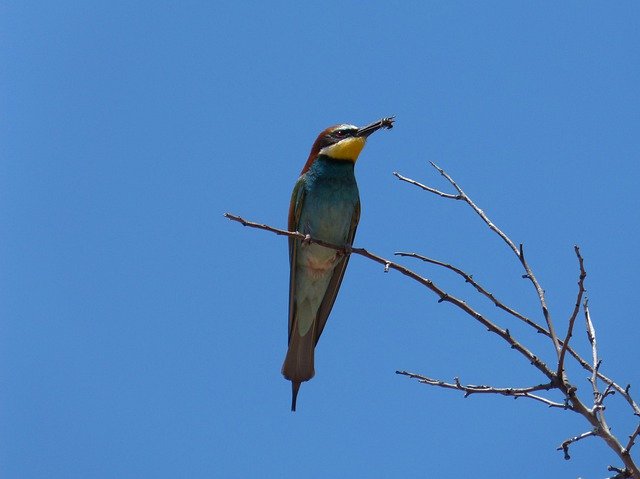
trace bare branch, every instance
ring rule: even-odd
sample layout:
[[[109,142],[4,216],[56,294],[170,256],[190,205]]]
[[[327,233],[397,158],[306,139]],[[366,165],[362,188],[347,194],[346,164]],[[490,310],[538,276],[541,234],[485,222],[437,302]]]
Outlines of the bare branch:
[[[404,177],[400,178],[401,175],[396,174],[396,176],[405,181],[418,186],[426,190],[444,197],[452,199],[461,200],[465,202],[478,214],[491,230],[498,234],[516,255],[519,255],[518,249],[508,236],[499,229],[475,203],[471,199],[451,177],[441,168],[433,162],[429,163],[456,189],[458,193],[457,195],[442,193],[432,188],[423,185],[414,180]]]
[[[503,240],[517,257],[521,263],[525,271],[524,278],[528,278],[533,285],[537,293],[552,343],[559,358],[561,348],[546,302],[545,293],[534,275],[525,258],[522,243],[518,248],[512,240],[490,220],[483,210],[479,208],[452,178],[444,170],[434,163],[430,162],[433,167],[457,190],[458,195],[445,194],[432,188],[422,185],[414,180],[402,177],[404,181],[418,185],[422,188],[443,197],[453,199],[460,199],[467,203],[485,223],[492,230]],[[396,174],[397,177],[401,176]]]
[[[590,378],[590,382],[592,386],[594,401],[594,409],[595,409],[599,400],[600,394],[597,383],[598,372],[601,362],[598,358],[596,334],[595,329],[591,320],[588,304],[588,299],[585,299],[583,306],[588,340],[591,345],[592,355],[592,374]],[[612,386],[611,382],[608,387]]]
[[[590,364],[579,355],[570,345],[568,351],[584,369],[591,373],[595,372],[597,377],[605,383],[609,385],[627,401],[636,416],[640,416],[640,406],[635,401],[629,393],[630,385],[628,385],[624,388],[619,385],[599,370],[600,361],[597,362],[595,367]]]
[[[437,265],[453,271],[464,278],[465,282],[470,284],[481,294],[489,299],[497,307],[517,318],[533,328],[539,333],[549,336],[549,332],[543,327],[534,321],[511,308],[495,297],[495,295],[482,286],[474,279],[472,274],[467,273],[454,265],[430,258],[420,254],[412,252],[396,252],[395,255],[419,259],[425,262]]]
[[[608,384],[604,392],[600,395],[598,401],[596,402],[596,406],[601,407],[604,401],[604,399],[610,395],[615,395],[615,392],[616,393],[611,384]]]
[[[401,265],[374,254],[363,248],[356,248],[328,243],[297,232],[292,232],[249,221],[236,215],[225,213],[226,218],[240,223],[244,226],[265,230],[277,234],[296,238],[349,254],[355,254],[363,256],[384,266],[385,270],[392,269],[397,271],[423,285],[436,294],[439,298],[438,302],[449,302],[466,313],[487,328],[487,330],[498,335],[509,344],[511,348],[517,351],[546,376],[551,381],[555,380],[555,374],[544,362],[514,338],[508,330],[501,328],[477,311],[472,308],[464,301],[446,292],[429,279],[423,277],[411,270]]]
[[[537,280],[527,261],[522,243],[517,247],[509,237],[493,224],[445,171],[433,163],[431,164],[445,177],[459,194],[445,193],[394,173],[397,178],[444,198],[465,201],[481,218],[509,247],[517,256],[525,272],[523,277],[529,279],[534,286],[546,323],[547,329],[507,306],[460,268],[413,253],[396,253],[401,256],[411,256],[453,271],[462,277],[495,305],[551,339],[558,357],[557,371],[551,370],[532,352],[513,337],[508,329],[503,329],[458,298],[449,294],[432,281],[401,265],[374,254],[363,248],[355,248],[348,245],[336,245],[302,234],[248,221],[232,214],[224,214],[227,218],[249,227],[261,229],[340,251],[347,255],[352,254],[363,256],[384,266],[384,271],[395,270],[421,284],[438,296],[438,302],[448,302],[463,311],[505,341],[547,377],[548,382],[523,388],[500,388],[484,385],[463,385],[457,378],[451,383],[404,371],[395,371],[399,374],[414,378],[425,384],[462,391],[467,396],[474,394],[497,394],[516,398],[524,397],[541,402],[551,407],[569,409],[582,415],[592,426],[593,430],[565,441],[560,447],[565,453],[565,458],[569,458],[568,450],[569,444],[593,435],[601,437],[623,462],[626,469],[613,468],[620,476],[640,478],[640,471],[628,452],[640,434],[640,424],[632,433],[625,449],[612,433],[605,419],[603,402],[607,396],[619,392],[631,406],[635,414],[640,416],[640,409],[629,393],[630,386],[623,388],[599,371],[600,363],[597,353],[596,338],[586,299],[583,304],[588,336],[592,346],[592,365],[584,360],[570,345],[576,318],[585,292],[584,281],[586,277],[583,260],[579,248],[575,247],[580,269],[576,305],[569,319],[566,336],[563,341],[557,337],[547,304],[544,291]],[[576,394],[577,389],[570,384],[564,372],[566,353],[574,357],[583,368],[591,372],[590,382],[594,391],[593,408],[588,408]],[[566,397],[563,404],[533,393],[558,388]],[[608,385],[601,395],[597,385],[598,378]]]
[[[590,381],[592,385],[594,401],[593,402],[592,415],[599,426],[600,434],[607,443],[618,455],[624,463],[628,471],[633,471],[628,475],[636,477],[640,477],[640,472],[634,462],[630,457],[627,449],[623,448],[617,438],[612,434],[611,429],[608,425],[604,412],[603,401],[609,395],[614,393],[613,387],[613,383],[609,383],[605,389],[604,393],[600,393],[597,385],[598,372],[601,362],[598,358],[597,345],[595,330],[590,316],[587,299],[585,299],[583,305],[588,339],[592,347],[592,359],[593,363]]]
[[[608,478],[606,479],[625,479],[633,476],[632,475],[632,474],[627,468],[621,469],[610,464],[607,468],[608,471],[612,472],[616,472],[616,474],[615,475]]]
[[[434,188],[427,186],[412,179],[403,176],[397,172],[393,172],[392,174],[402,181],[404,181],[416,186],[422,189],[440,196],[445,198],[457,200],[462,200],[463,196],[461,194],[455,195],[443,192]]]
[[[441,266],[455,272],[462,277],[479,292],[491,300],[496,306],[517,318],[533,328],[539,333],[544,335],[550,337],[549,331],[536,322],[507,306],[499,300],[490,292],[485,288],[474,280],[472,275],[453,265],[436,260],[417,253],[397,252],[396,255],[415,258],[433,264]],[[629,404],[636,415],[640,416],[640,408],[630,395],[628,387],[625,389],[620,386],[601,372],[599,368],[595,368],[586,361],[568,344],[567,350],[572,357],[580,364],[582,368],[591,373],[595,372],[597,377],[617,391]],[[560,345],[564,347],[564,341],[560,341]]]
[[[585,291],[584,285],[584,281],[587,275],[584,266],[584,261],[579,248],[576,244],[573,248],[578,259],[580,271],[578,283],[578,291],[574,309],[569,319],[567,333],[560,352],[558,363],[557,374],[559,378],[564,378],[564,363],[565,357],[573,331],[575,321],[579,312],[583,295]]]
[[[519,251],[519,258],[526,273],[523,277],[528,278],[533,284],[538,296],[539,300],[551,339],[559,358],[560,352],[560,343],[557,337],[548,307],[546,301],[545,293],[532,271],[525,257],[523,244],[520,244]]]
[[[635,444],[635,440],[640,434],[640,423],[639,423],[634,432],[629,436],[629,440],[625,448],[625,450],[629,453],[631,449],[634,445]]]
[[[229,219],[240,223],[244,226],[272,232],[279,235],[297,238],[310,243],[316,244],[341,251],[346,252],[345,246],[338,246],[318,240],[312,238],[299,232],[293,232],[286,230],[275,228],[265,224],[261,224],[249,221],[239,216],[229,213],[225,213],[224,216]]]
[[[564,453],[564,460],[570,460],[569,449],[569,445],[576,442],[588,437],[597,435],[597,429],[593,429],[595,430],[588,431],[577,436],[572,437],[564,441],[556,450],[562,450]]]
[[[440,380],[431,378],[418,374],[405,371],[396,371],[396,374],[403,375],[413,379],[417,379],[420,383],[464,392],[464,398],[474,394],[494,394],[518,398],[523,397],[533,399],[544,403],[551,407],[556,407],[566,409],[572,409],[565,403],[561,403],[555,402],[543,397],[532,394],[534,392],[544,390],[549,390],[557,388],[551,382],[523,388],[501,388],[485,385],[462,385],[458,377],[454,378],[454,383],[450,383]]]

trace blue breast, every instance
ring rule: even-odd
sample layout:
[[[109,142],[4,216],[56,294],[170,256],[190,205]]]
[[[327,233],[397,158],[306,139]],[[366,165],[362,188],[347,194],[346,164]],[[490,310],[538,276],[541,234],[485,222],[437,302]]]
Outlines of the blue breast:
[[[346,242],[355,208],[359,200],[359,194],[354,174],[354,162],[335,160],[321,155],[313,164],[306,174],[304,207],[301,214],[300,223],[305,231],[314,237],[330,242],[340,244]]]

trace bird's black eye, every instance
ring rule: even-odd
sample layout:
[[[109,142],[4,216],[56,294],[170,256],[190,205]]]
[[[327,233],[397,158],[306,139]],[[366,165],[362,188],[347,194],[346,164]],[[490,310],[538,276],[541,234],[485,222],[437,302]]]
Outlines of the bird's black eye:
[[[348,137],[349,130],[345,129],[339,129],[334,132],[334,135],[338,138],[345,138],[347,135]]]

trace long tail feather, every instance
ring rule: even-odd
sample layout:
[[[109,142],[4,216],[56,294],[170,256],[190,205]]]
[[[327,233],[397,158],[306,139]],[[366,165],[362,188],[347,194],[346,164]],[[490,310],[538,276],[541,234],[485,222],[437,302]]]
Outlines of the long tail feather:
[[[292,381],[292,396],[291,411],[294,412],[296,411],[296,407],[297,397],[301,383]]]
[[[296,402],[299,389],[301,383],[309,380],[315,375],[314,366],[314,350],[315,348],[314,329],[313,326],[304,336],[300,336],[296,331],[292,334],[287,353],[282,369],[282,373],[284,377],[292,382],[292,411],[296,411]]]

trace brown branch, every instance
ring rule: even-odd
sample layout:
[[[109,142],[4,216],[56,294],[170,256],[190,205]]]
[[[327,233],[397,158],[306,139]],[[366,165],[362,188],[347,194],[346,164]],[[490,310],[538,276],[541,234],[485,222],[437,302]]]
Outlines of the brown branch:
[[[592,367],[578,355],[569,345],[580,304],[584,291],[584,268],[579,249],[575,249],[580,265],[580,275],[577,301],[575,310],[570,318],[567,335],[563,341],[558,338],[554,330],[554,325],[546,301],[545,293],[528,263],[524,253],[524,248],[521,243],[518,249],[508,236],[493,224],[482,210],[476,206],[473,202],[446,172],[435,164],[431,163],[433,167],[439,171],[457,191],[457,195],[446,194],[404,177],[396,176],[425,190],[446,198],[465,201],[481,218],[509,247],[516,255],[525,271],[524,278],[528,278],[535,288],[547,327],[547,331],[558,357],[558,366],[557,371],[554,375],[556,382],[551,378],[551,382],[565,394],[573,409],[585,417],[608,445],[623,460],[629,475],[640,479],[640,472],[628,453],[611,433],[605,419],[601,402],[595,401],[592,409],[587,408],[576,395],[576,388],[569,383],[564,372],[565,357],[568,351],[583,367],[591,371],[593,384],[599,377],[608,384],[605,394],[596,396],[601,401],[614,390],[621,391],[621,387],[599,372],[599,361],[594,361]],[[639,408],[629,394],[628,387],[622,392],[636,414]],[[460,274],[468,280],[464,273],[441,262],[429,261],[435,264],[446,267]],[[476,287],[477,290],[493,301],[493,297],[488,295]],[[539,326],[531,320],[530,326],[535,327],[540,332]]]
[[[433,259],[417,253],[401,252],[394,253],[399,256],[416,258],[426,262],[440,266],[455,272],[463,278],[470,284],[480,293],[490,299],[496,306],[522,321],[526,324],[533,328],[539,333],[544,335],[550,337],[549,331],[534,321],[509,307],[496,298],[495,295],[487,290],[474,279],[472,275],[453,265],[437,260]],[[599,361],[596,369],[585,360],[569,345],[567,345],[567,351],[580,365],[585,370],[595,375],[623,397],[629,404],[633,410],[635,415],[640,416],[640,408],[629,393],[629,386],[623,388],[609,378],[599,370]],[[564,341],[560,340],[560,345],[564,347]]]
[[[482,294],[491,300],[496,306],[521,320],[541,334],[550,337],[549,331],[534,321],[518,312],[510,308],[497,299],[495,296],[474,280],[472,275],[452,265],[415,253],[397,252],[396,254],[400,256],[417,258],[426,262],[444,267],[457,273]],[[590,373],[596,372],[596,376],[619,393],[629,404],[633,410],[635,415],[640,416],[640,407],[635,402],[629,393],[629,386],[625,389],[618,385],[599,370],[599,367],[595,368],[586,361],[568,344],[567,349],[568,353],[579,363],[581,367]],[[560,345],[564,347],[564,341],[560,340]]]
[[[489,299],[497,307],[522,321],[533,328],[539,333],[549,336],[549,332],[544,328],[534,321],[511,308],[495,297],[495,295],[482,286],[474,279],[472,274],[467,273],[454,265],[430,258],[420,254],[412,252],[396,252],[395,255],[419,259],[425,262],[437,265],[453,271],[464,278],[465,282],[470,284],[481,294]]]
[[[276,228],[263,224],[248,221],[236,215],[225,213],[224,216],[229,219],[240,223],[244,226],[260,229],[272,232],[278,235],[293,237],[323,246],[347,253],[352,252],[369,258],[385,267],[386,272],[389,268],[394,269],[405,275],[426,286],[431,281],[420,276],[416,273],[402,266],[380,257],[371,254],[364,249],[354,248],[346,248],[343,246],[334,245],[308,237],[308,236],[298,232],[292,232],[285,230]],[[629,393],[630,386],[623,388],[598,370],[597,377],[614,388],[627,401],[634,411],[634,414],[640,416],[640,408]],[[577,353],[570,345],[568,351],[586,371],[593,372],[594,368]],[[534,328],[542,334],[549,336],[549,332],[533,321],[529,320]],[[446,293],[438,289],[435,294],[439,294],[442,300]],[[532,359],[536,358],[532,353],[528,353],[532,356],[524,355],[533,363]],[[545,371],[541,371],[546,375]],[[504,332],[506,336],[506,330]]]
[[[632,473],[627,470],[626,468],[622,469],[619,468],[612,465],[609,465],[607,468],[608,471],[617,473],[614,476],[610,476],[610,477],[606,479],[626,479],[632,477]]]
[[[564,460],[570,460],[569,449],[569,445],[576,442],[591,436],[597,436],[598,434],[597,429],[593,429],[595,430],[588,431],[577,436],[572,437],[564,441],[556,450],[562,450],[564,453]]]
[[[509,247],[518,257],[519,253],[518,249],[511,239],[494,224],[488,217],[471,199],[453,179],[441,168],[433,162],[429,162],[457,191],[459,195],[448,195],[454,198],[458,199],[457,197],[465,202],[476,212],[492,231],[494,231]]]
[[[597,378],[598,378],[611,387],[627,401],[636,416],[640,416],[640,407],[634,400],[629,392],[630,388],[630,384],[623,388],[599,370],[600,361],[597,362],[595,367],[590,364],[585,360],[569,345],[568,351],[581,366],[584,369],[593,374],[595,372]]]
[[[635,440],[640,434],[640,424],[638,424],[638,425],[633,433],[629,436],[629,440],[625,448],[625,450],[629,453],[631,449],[634,445],[635,444]]]
[[[594,408],[598,400],[600,393],[597,384],[597,374],[601,361],[598,359],[597,344],[595,329],[591,320],[588,304],[588,299],[585,299],[583,305],[586,327],[587,336],[592,349],[592,373],[590,380],[592,387],[594,399]]]
[[[591,417],[595,419],[591,424],[598,424],[599,428],[599,434],[618,455],[624,463],[629,476],[640,478],[640,471],[630,456],[628,448],[624,448],[612,433],[605,417],[603,403],[604,400],[608,395],[613,394],[614,382],[609,383],[603,393],[600,393],[597,385],[598,371],[601,362],[598,358],[596,334],[590,314],[588,306],[588,300],[585,299],[583,305],[587,334],[590,343],[592,348],[592,359],[593,363],[590,381],[592,385],[594,400]]]
[[[403,181],[418,185],[422,188],[443,197],[453,199],[460,199],[467,203],[485,223],[492,230],[506,243],[519,260],[525,271],[524,278],[528,278],[535,288],[543,313],[554,349],[559,358],[561,347],[557,337],[546,301],[544,290],[543,290],[528,264],[524,255],[523,245],[516,247],[515,243],[500,229],[490,220],[483,210],[479,208],[453,179],[444,170],[434,163],[430,162],[433,167],[457,190],[458,195],[445,194],[432,188],[422,185],[414,180],[408,178],[402,177]],[[396,173],[397,178],[402,176]]]
[[[569,320],[566,336],[562,344],[558,362],[557,375],[560,379],[564,377],[564,365],[565,357],[573,332],[574,324],[581,306],[583,296],[585,292],[584,283],[587,274],[584,265],[584,261],[579,248],[576,244],[574,250],[578,260],[580,272],[578,282],[578,291],[575,306]]]
[[[594,409],[588,409],[576,394],[576,388],[569,383],[563,371],[565,358],[567,351],[579,361],[581,365],[587,364],[579,355],[572,350],[569,345],[577,312],[572,315],[565,340],[561,341],[555,332],[553,323],[544,292],[527,261],[522,243],[517,249],[512,240],[490,221],[487,215],[477,206],[445,171],[432,162],[431,164],[457,191],[459,195],[448,195],[452,198],[460,199],[466,202],[495,233],[503,240],[516,255],[525,271],[524,278],[528,278],[534,286],[547,325],[547,329],[558,358],[558,372],[549,377],[552,383],[564,393],[573,410],[585,417],[607,444],[623,461],[629,474],[636,478],[640,479],[640,472],[628,453],[621,445],[608,426],[601,408],[594,404]],[[598,378],[598,362],[591,366],[592,377]],[[580,284],[578,296],[578,306],[584,292],[584,285]],[[632,401],[626,389],[627,401],[631,404],[635,413],[637,405]],[[581,276],[584,270],[579,250],[576,250],[581,269]],[[611,388],[620,388],[614,382],[610,381]],[[442,193],[428,188],[422,188],[436,194]]]
[[[422,189],[430,192],[445,198],[457,200],[461,200],[465,197],[460,194],[456,195],[445,193],[441,191],[431,187],[427,186],[412,179],[403,176],[397,172],[393,172],[393,175],[397,177],[401,181],[407,182]]]
[[[602,438],[605,442],[616,454],[623,462],[628,472],[628,476],[636,479],[640,479],[640,470],[626,449],[621,445],[619,441],[612,433],[606,422],[602,413],[602,408],[594,405],[594,409],[587,408],[581,400],[576,396],[575,391],[569,395],[569,399],[575,411],[582,415],[593,427],[597,431],[597,435]]]
[[[546,398],[532,394],[533,388],[545,389],[546,385],[533,386],[529,388],[513,388],[514,393],[507,393],[508,388],[493,388],[489,386],[477,386],[446,383],[428,378],[422,377],[427,383],[464,391],[466,395],[474,393],[490,393],[526,397],[545,403],[551,407],[561,407],[575,411],[587,419],[597,433],[625,464],[625,473],[630,477],[640,479],[640,472],[626,449],[622,446],[606,424],[601,408],[596,402],[593,409],[588,409],[575,394],[576,390],[563,376],[559,377],[551,370],[535,355],[519,342],[514,339],[508,329],[503,329],[469,306],[463,301],[447,293],[430,280],[421,276],[405,267],[369,252],[366,249],[328,243],[297,232],[288,231],[248,221],[238,216],[227,213],[224,216],[245,226],[269,231],[279,235],[297,238],[307,243],[313,243],[348,254],[357,254],[383,265],[386,271],[393,269],[425,286],[439,297],[438,302],[449,302],[485,326],[488,330],[499,336],[526,358],[549,379],[549,388],[559,388],[567,398],[566,404],[556,403]],[[565,355],[568,350],[584,368],[592,371],[592,377],[601,378],[608,386],[602,399],[613,390],[619,391],[637,414],[638,408],[629,393],[630,385],[624,389],[598,371],[598,362],[591,366],[568,346],[564,348],[567,340],[561,342],[555,335],[544,297],[544,293],[535,279],[524,257],[522,245],[520,245],[519,258],[529,277],[535,285],[550,330],[547,333],[558,346],[562,343]],[[637,437],[638,433],[634,432],[630,437],[630,444]],[[588,317],[588,307],[584,310]],[[562,349],[557,349],[559,356]]]
[[[417,253],[397,252],[396,255],[415,258],[433,264],[441,266],[455,272],[462,277],[479,292],[491,300],[496,306],[517,318],[533,328],[539,333],[544,335],[550,337],[549,331],[534,321],[509,307],[504,304],[485,288],[474,280],[472,275],[453,265],[421,255]],[[596,368],[595,372],[598,378],[608,384],[627,400],[636,415],[640,416],[640,409],[628,393],[628,389],[624,389],[618,385]],[[567,350],[572,357],[588,372],[593,373],[595,369],[586,361],[568,344]],[[560,340],[560,345],[564,347],[564,341]]]
[[[624,388],[623,388],[606,376],[598,371],[596,376],[614,389],[626,400],[633,410],[635,416],[640,416],[640,408],[638,405],[629,393],[631,385],[629,384]]]
[[[403,375],[413,379],[417,379],[420,383],[464,392],[464,398],[468,397],[473,394],[495,394],[517,398],[522,397],[528,398],[542,402],[546,404],[550,407],[556,407],[566,409],[571,409],[571,407],[565,403],[554,402],[546,398],[531,393],[543,390],[549,390],[557,388],[551,382],[523,388],[501,388],[485,385],[462,385],[458,377],[454,378],[454,383],[450,383],[440,380],[431,378],[418,374],[405,371],[396,371],[396,374]]]
[[[560,344],[556,334],[549,310],[546,301],[546,297],[544,291],[537,280],[525,258],[523,244],[520,244],[519,253],[520,251],[519,258],[526,273],[523,277],[528,278],[534,286],[539,300],[551,339],[559,358],[560,352]]]
[[[240,223],[244,226],[265,230],[281,235],[297,238],[311,244],[316,244],[349,254],[356,254],[367,258],[384,266],[386,270],[393,269],[421,284],[436,294],[439,298],[438,302],[448,302],[460,309],[479,322],[489,331],[498,335],[509,344],[511,348],[517,351],[539,370],[551,381],[555,381],[555,374],[544,362],[514,338],[508,329],[503,329],[472,308],[464,301],[446,292],[429,279],[421,276],[408,268],[372,253],[363,248],[357,248],[341,245],[337,245],[313,238],[298,232],[293,232],[249,221],[236,215],[225,212],[224,216],[229,219]]]

